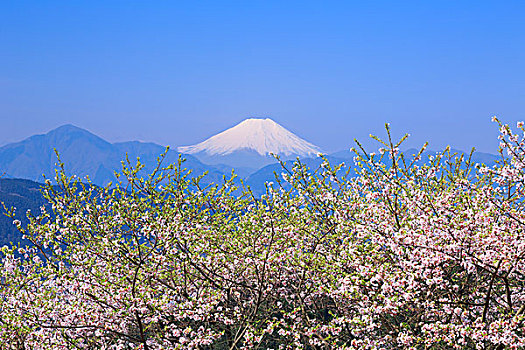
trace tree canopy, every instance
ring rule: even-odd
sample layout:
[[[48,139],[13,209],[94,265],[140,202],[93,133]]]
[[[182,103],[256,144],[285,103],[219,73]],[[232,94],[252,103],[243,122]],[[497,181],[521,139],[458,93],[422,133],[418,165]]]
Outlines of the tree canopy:
[[[424,161],[419,159],[423,150],[409,158],[398,151],[405,138],[395,144],[389,134],[377,155],[357,147],[354,165],[333,165],[326,161],[317,169],[308,169],[298,161],[280,175],[261,198],[255,197],[247,188],[237,189],[233,176],[219,184],[204,186],[183,168],[183,162],[165,166],[160,158],[158,168],[146,179],[137,175],[142,165],[125,163],[117,186],[102,188],[86,185],[58,169],[57,186],[47,185],[44,194],[53,210],[30,214],[27,227],[15,222],[31,246],[3,246],[0,292],[0,338],[8,349],[520,349],[525,348],[525,212],[523,207],[525,170],[524,126],[519,122],[517,134],[509,126],[500,124],[501,163],[490,168],[453,154],[447,149]],[[357,175],[344,175],[350,167]]]

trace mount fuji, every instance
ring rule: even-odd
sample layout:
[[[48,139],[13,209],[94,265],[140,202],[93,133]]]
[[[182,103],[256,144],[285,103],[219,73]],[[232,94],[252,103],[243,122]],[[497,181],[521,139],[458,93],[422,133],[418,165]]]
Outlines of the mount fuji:
[[[314,157],[321,152],[320,148],[292,133],[271,119],[261,119],[251,118],[243,121],[233,127],[211,137],[200,143],[189,146],[182,146],[177,149],[180,153],[192,155],[204,163],[225,167],[233,167],[242,174],[242,170],[249,171],[276,162],[272,154],[279,155],[283,160],[297,158]]]

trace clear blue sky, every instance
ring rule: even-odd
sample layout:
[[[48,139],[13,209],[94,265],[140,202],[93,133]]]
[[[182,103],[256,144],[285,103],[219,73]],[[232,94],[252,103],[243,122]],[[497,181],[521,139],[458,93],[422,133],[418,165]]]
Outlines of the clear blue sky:
[[[448,144],[464,149],[474,146],[483,151],[496,151],[497,131],[489,117],[496,115],[510,124],[525,119],[525,1],[109,1],[0,1],[0,145],[69,123],[85,128],[111,141],[141,140],[176,146],[196,143],[249,117],[269,117],[329,152],[351,147],[354,136],[365,140],[370,132],[380,133],[384,122],[390,122],[396,133],[409,132],[413,135],[408,147],[429,140],[434,149]]]

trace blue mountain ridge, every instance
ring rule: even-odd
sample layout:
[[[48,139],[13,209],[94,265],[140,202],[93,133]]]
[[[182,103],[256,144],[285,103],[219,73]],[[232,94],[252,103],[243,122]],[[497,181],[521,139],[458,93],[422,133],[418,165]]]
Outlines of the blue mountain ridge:
[[[165,151],[165,147],[157,144],[134,141],[129,142],[111,143],[85,130],[72,125],[64,125],[45,134],[32,136],[22,141],[0,147],[0,174],[5,174],[5,178],[21,178],[41,182],[45,179],[54,179],[57,159],[54,149],[58,152],[68,175],[76,175],[83,179],[87,176],[97,185],[105,185],[116,180],[113,172],[122,170],[121,162],[126,158],[126,152],[133,166],[138,156],[145,167],[143,174],[145,175],[152,171],[156,165],[157,157]],[[196,176],[206,171],[210,172],[205,180],[211,182],[221,181],[224,172],[204,164],[189,155],[184,155],[185,160],[184,167],[192,170]],[[164,161],[165,165],[178,162],[179,153],[170,149]]]
[[[283,171],[282,166],[278,163],[265,166],[253,173],[246,179],[245,183],[251,187],[254,193],[259,195],[265,192],[265,187],[260,185],[270,181],[274,182],[277,175],[282,181],[282,175]],[[347,166],[353,167],[355,153],[349,150],[344,150],[324,156],[332,165],[337,165],[343,163]],[[497,161],[501,159],[501,155],[496,155],[488,153],[478,152],[473,152],[471,160],[472,164],[484,164],[488,166],[494,165]],[[315,158],[308,158],[300,159],[301,163],[312,170],[317,169],[325,161],[320,157]],[[429,156],[434,155],[438,152],[431,150],[425,150],[421,156],[421,160],[415,163],[421,164],[427,161]],[[412,160],[419,150],[415,149],[408,149],[403,152],[407,160]],[[451,149],[450,152],[455,157],[464,156],[464,160],[468,159],[469,153],[455,149]],[[290,170],[294,162],[291,160],[287,160],[284,165]],[[355,175],[355,171],[354,172],[351,167],[349,176]],[[384,158],[383,162],[388,163],[388,158]]]

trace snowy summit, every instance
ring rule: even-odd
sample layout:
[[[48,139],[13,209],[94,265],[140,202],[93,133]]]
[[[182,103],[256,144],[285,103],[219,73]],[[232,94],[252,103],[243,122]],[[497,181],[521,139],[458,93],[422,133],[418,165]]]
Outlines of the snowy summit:
[[[178,147],[178,151],[182,153],[193,154],[204,153],[210,155],[225,156],[238,151],[253,151],[257,153],[261,156],[267,156],[272,153],[283,156],[299,156],[304,157],[317,155],[321,151],[318,147],[302,139],[286,129],[271,119],[260,119],[250,118],[225,131],[213,136],[206,140],[195,145]]]

